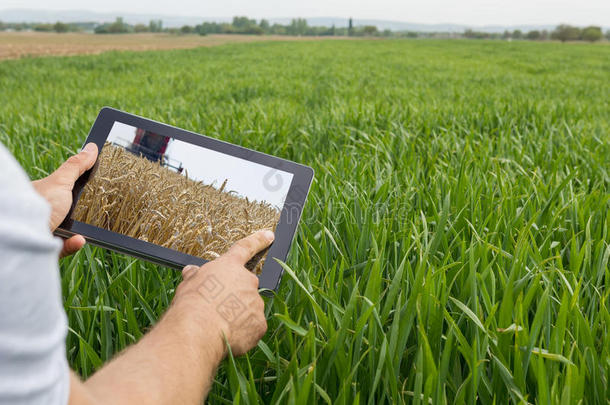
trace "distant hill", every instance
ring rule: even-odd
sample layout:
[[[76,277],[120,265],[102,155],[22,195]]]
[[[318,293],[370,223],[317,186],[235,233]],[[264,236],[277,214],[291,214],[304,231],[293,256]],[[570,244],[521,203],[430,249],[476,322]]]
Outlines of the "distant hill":
[[[221,22],[230,21],[232,18],[209,18],[186,16],[172,16],[151,14],[113,13],[102,13],[83,10],[61,10],[63,11],[49,10],[13,9],[7,9],[5,10],[0,10],[0,21],[9,22],[35,22],[48,23],[60,21],[65,22],[94,22],[99,23],[112,22],[118,17],[123,17],[125,22],[131,24],[136,24],[141,23],[148,24],[150,20],[155,19],[156,20],[161,19],[166,27],[179,27],[185,25],[194,25],[199,24],[204,21],[216,21]]]
[[[47,23],[59,21],[66,22],[93,22],[100,23],[114,21],[116,17],[121,16],[129,24],[147,23],[153,19],[161,19],[165,27],[171,28],[186,25],[196,25],[205,21],[214,22],[230,22],[233,17],[212,17],[174,16],[150,14],[114,13],[102,13],[83,10],[67,10],[63,11],[47,10],[15,9],[0,10],[0,21],[9,22],[36,22]],[[389,29],[395,31],[438,32],[461,32],[469,28],[479,31],[494,33],[519,29],[523,31],[538,30],[552,30],[555,25],[520,25],[506,26],[492,25],[472,26],[448,23],[444,24],[425,24],[395,21],[368,19],[353,19],[354,26],[374,25],[381,30]],[[311,26],[332,26],[343,27],[348,25],[348,18],[332,17],[305,18]],[[267,18],[272,23],[289,24],[292,18],[286,17],[284,18]]]

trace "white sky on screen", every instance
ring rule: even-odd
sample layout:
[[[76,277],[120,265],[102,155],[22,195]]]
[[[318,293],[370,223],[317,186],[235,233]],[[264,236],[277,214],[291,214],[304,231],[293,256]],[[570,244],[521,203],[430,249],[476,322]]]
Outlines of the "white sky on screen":
[[[201,181],[206,184],[214,184],[217,188],[221,186],[222,182],[227,179],[226,191],[235,190],[239,195],[247,197],[251,200],[265,201],[281,209],[293,178],[293,174],[273,169],[263,165],[183,142],[172,138],[165,154],[171,159],[181,162],[188,173],[189,178]],[[124,146],[133,141],[136,128],[119,122],[115,122],[108,137],[108,142],[114,142]],[[264,182],[265,174],[269,178],[267,187]]]
[[[377,19],[418,23],[453,23],[470,25],[474,27],[485,25],[550,24],[566,23],[584,25],[594,24],[606,26],[610,26],[610,0],[452,0],[331,0],[231,0],[217,1],[185,0],[132,0],[128,2],[121,0],[55,0],[51,2],[47,0],[1,0],[0,9],[21,8],[53,10],[88,10],[102,12],[130,13],[211,17],[231,17],[237,15],[243,15],[253,18],[292,17],[334,17],[362,19]]]

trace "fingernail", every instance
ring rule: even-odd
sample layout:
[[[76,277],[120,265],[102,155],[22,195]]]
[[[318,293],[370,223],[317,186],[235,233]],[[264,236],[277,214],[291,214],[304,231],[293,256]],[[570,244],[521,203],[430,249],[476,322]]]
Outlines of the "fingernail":
[[[273,232],[269,230],[264,230],[263,233],[264,238],[271,242],[274,240],[275,236]]]
[[[184,267],[183,272],[184,273],[191,271],[197,270],[200,267],[193,265],[188,265]]]
[[[96,150],[96,145],[93,143],[88,143],[84,148],[83,150],[86,152],[90,153],[94,153]]]

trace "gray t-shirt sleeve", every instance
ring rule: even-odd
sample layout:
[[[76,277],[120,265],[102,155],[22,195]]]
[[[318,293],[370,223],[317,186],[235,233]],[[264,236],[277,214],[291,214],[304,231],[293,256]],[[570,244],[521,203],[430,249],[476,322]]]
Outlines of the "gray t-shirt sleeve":
[[[62,243],[51,235],[48,226],[50,209],[46,201],[35,192],[27,176],[9,152],[0,143],[0,404],[66,404],[69,396],[69,369],[66,358],[65,340],[67,333],[67,322],[62,303],[58,264],[58,256]]]

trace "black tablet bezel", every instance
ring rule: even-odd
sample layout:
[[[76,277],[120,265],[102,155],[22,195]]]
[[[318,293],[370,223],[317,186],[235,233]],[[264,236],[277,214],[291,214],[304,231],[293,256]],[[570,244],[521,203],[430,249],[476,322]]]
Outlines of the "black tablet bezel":
[[[285,261],[297,228],[313,177],[313,168],[222,141],[135,115],[109,107],[103,107],[100,112],[88,135],[85,144],[92,142],[96,144],[101,151],[114,123],[119,122],[186,142],[293,174],[293,177],[275,233],[276,238],[269,251],[259,279],[259,288],[277,291],[284,270],[274,258]],[[70,212],[64,221],[56,231],[57,236],[68,237],[75,234],[81,234],[92,244],[127,254],[158,264],[181,270],[187,264],[201,265],[207,260],[110,231],[71,219],[72,213],[82,190],[88,180],[92,169],[78,179],[73,190],[73,203]]]

